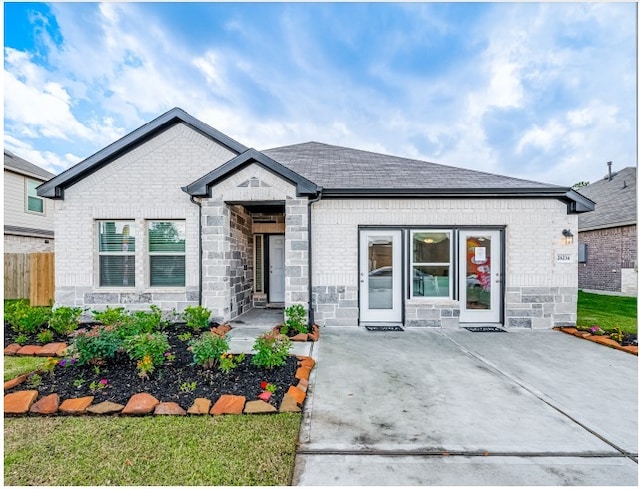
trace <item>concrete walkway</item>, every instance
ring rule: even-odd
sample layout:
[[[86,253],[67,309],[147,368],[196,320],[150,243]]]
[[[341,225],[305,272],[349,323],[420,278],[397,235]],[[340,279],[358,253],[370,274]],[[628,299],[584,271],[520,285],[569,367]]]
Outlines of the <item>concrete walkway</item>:
[[[504,333],[472,333],[465,330],[408,330],[404,332],[368,332],[362,329],[322,328],[322,338],[312,354],[318,362],[314,370],[301,433],[293,484],[303,485],[638,485],[637,449],[637,357],[554,331],[524,331]]]

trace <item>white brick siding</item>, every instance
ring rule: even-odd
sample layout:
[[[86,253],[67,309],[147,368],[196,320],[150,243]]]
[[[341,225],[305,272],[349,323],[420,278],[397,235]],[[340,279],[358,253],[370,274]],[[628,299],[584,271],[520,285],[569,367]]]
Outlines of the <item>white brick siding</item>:
[[[91,308],[99,308],[109,304],[97,302],[102,296],[93,294],[107,292],[112,294],[104,297],[118,302],[133,301],[141,308],[152,302],[166,309],[176,308],[181,310],[188,304],[198,303],[198,243],[199,239],[198,208],[181,189],[236,155],[183,124],[174,126],[66,189],[64,200],[55,201],[56,304],[71,304],[82,305],[92,301]],[[106,289],[98,287],[96,242],[97,238],[96,219],[134,219],[136,227],[136,288]],[[163,289],[148,287],[148,268],[146,262],[146,221],[152,219],[163,220],[180,219],[186,220],[186,287]]]
[[[522,288],[545,287],[545,296],[553,296],[552,301],[540,318],[518,323],[530,327],[550,327],[555,324],[575,322],[575,305],[554,305],[570,302],[577,293],[577,240],[571,245],[565,245],[562,236],[562,229],[570,229],[577,235],[577,215],[567,215],[567,205],[555,199],[438,199],[325,199],[313,205],[312,222],[313,246],[313,288],[342,286],[351,289],[358,287],[358,225],[403,226],[505,226],[505,283],[507,291],[518,292],[505,297],[505,309],[531,310],[533,303],[523,302],[522,295],[532,296]],[[573,254],[573,264],[556,263],[556,253]]]

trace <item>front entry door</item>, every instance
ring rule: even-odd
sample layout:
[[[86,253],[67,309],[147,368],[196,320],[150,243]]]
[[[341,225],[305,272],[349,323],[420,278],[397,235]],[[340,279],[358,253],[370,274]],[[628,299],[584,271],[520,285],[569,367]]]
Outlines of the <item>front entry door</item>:
[[[494,230],[486,230],[468,231],[460,231],[459,237],[460,249],[459,263],[460,304],[461,308],[459,319],[461,323],[499,323],[501,318],[501,311],[503,304],[501,282],[501,232]]]
[[[398,323],[402,322],[402,295],[401,230],[361,230],[360,236],[360,323],[379,322],[391,322]]]
[[[270,235],[268,244],[269,246],[269,291],[268,298],[269,302],[274,303],[284,302],[285,282],[285,239],[284,235]]]

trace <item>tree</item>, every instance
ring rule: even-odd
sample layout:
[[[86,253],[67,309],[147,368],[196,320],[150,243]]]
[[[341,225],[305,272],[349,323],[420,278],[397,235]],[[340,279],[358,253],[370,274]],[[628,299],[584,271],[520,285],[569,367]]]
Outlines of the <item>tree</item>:
[[[578,190],[589,185],[590,183],[587,181],[582,181],[575,183],[572,187],[573,190]]]

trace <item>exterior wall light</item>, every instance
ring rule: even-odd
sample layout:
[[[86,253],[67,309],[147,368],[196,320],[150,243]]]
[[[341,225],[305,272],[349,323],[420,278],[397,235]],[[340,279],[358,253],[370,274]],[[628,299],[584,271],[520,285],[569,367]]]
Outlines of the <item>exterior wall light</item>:
[[[574,235],[571,233],[570,229],[564,229],[562,232],[562,234],[564,238],[564,243],[567,245],[573,244],[573,239]]]

